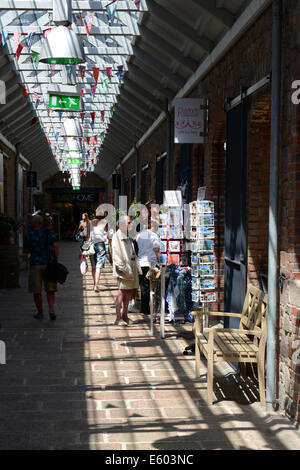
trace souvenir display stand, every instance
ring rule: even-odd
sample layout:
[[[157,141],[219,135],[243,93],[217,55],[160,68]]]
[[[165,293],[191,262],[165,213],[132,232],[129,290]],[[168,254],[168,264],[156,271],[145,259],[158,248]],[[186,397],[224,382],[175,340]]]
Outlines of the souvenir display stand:
[[[153,329],[154,316],[160,323],[160,337],[165,338],[166,306],[166,297],[167,295],[169,312],[167,320],[172,321],[182,320],[193,322],[190,310],[208,310],[211,303],[216,302],[215,285],[214,234],[214,204],[210,201],[196,201],[189,204],[189,209],[185,215],[185,222],[188,227],[184,227],[182,199],[177,191],[166,191],[164,203],[167,212],[160,214],[160,222],[159,233],[161,244],[160,262],[161,266],[160,287],[160,305],[159,312],[153,308],[153,304],[151,300],[151,324]],[[174,270],[179,272],[180,281],[171,294],[167,294],[166,287],[167,282],[172,280],[172,289],[175,283]],[[185,306],[175,312],[176,294],[181,297],[184,288],[186,296],[179,306]]]
[[[195,201],[189,204],[190,212],[190,231],[190,239],[189,248],[191,252],[192,293],[193,306],[195,310],[199,309],[203,311],[208,311],[211,303],[216,302],[215,285],[215,270],[214,247],[215,234],[214,227],[214,203],[210,201]]]

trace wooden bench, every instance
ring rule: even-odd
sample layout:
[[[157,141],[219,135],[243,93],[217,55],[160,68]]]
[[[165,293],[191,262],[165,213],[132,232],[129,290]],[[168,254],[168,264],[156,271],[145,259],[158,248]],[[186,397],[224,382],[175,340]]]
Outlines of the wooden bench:
[[[237,362],[241,363],[242,373],[245,374],[246,367],[246,363],[257,363],[260,399],[261,404],[265,406],[265,354],[267,335],[267,314],[268,296],[257,288],[249,284],[246,294],[243,307],[242,314],[218,312],[192,312],[196,319],[195,326],[195,341],[196,377],[200,377],[200,354],[203,353],[207,360],[207,401],[210,406],[213,402],[213,366],[214,362]],[[209,328],[203,329],[203,316],[210,316],[231,317],[240,318],[239,329]]]

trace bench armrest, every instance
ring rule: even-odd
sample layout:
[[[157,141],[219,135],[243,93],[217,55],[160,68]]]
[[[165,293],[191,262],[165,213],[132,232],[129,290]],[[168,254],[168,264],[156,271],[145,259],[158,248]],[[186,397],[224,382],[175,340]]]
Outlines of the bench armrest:
[[[192,315],[195,316],[200,315],[198,316],[203,316],[205,315],[210,316],[214,316],[231,317],[240,318],[243,316],[240,314],[225,312],[215,312],[207,311],[209,312],[199,311],[195,311],[197,312],[192,312]]]
[[[206,328],[202,331],[206,333],[211,333],[211,332],[215,333],[220,332],[225,332],[241,334],[251,335],[255,336],[260,337],[262,333],[263,332],[255,330],[237,329],[232,329],[214,328]]]

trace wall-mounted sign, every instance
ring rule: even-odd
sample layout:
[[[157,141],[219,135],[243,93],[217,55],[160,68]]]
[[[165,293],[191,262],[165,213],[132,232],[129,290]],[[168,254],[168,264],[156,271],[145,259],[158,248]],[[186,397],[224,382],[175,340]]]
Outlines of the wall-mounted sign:
[[[204,99],[175,99],[175,107],[174,124],[175,128],[174,133],[174,142],[178,144],[185,143],[204,143],[204,121],[205,117],[204,108]]]
[[[49,108],[59,110],[65,110],[80,111],[81,107],[80,108],[81,98],[80,96],[73,96],[54,94],[50,94],[49,97],[49,102],[48,104]]]

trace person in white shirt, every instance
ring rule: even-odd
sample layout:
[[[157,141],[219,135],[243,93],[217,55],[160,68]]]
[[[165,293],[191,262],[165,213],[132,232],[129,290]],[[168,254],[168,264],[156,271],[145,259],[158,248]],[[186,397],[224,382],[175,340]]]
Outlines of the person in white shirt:
[[[155,266],[159,261],[160,243],[158,235],[151,230],[151,219],[149,222],[148,228],[144,227],[140,233],[138,234],[136,239],[138,246],[138,258],[142,273],[139,277],[139,281],[141,293],[141,312],[147,315],[151,314],[150,313],[150,281],[146,277],[150,267]]]
[[[106,214],[101,215],[100,212],[96,212],[96,217],[91,221],[90,228],[90,236],[89,240],[93,243],[95,252],[90,258],[92,266],[92,272],[94,283],[94,291],[99,293],[99,286],[101,271],[102,268],[104,268],[106,255],[106,247],[105,243],[107,236],[107,225]]]

